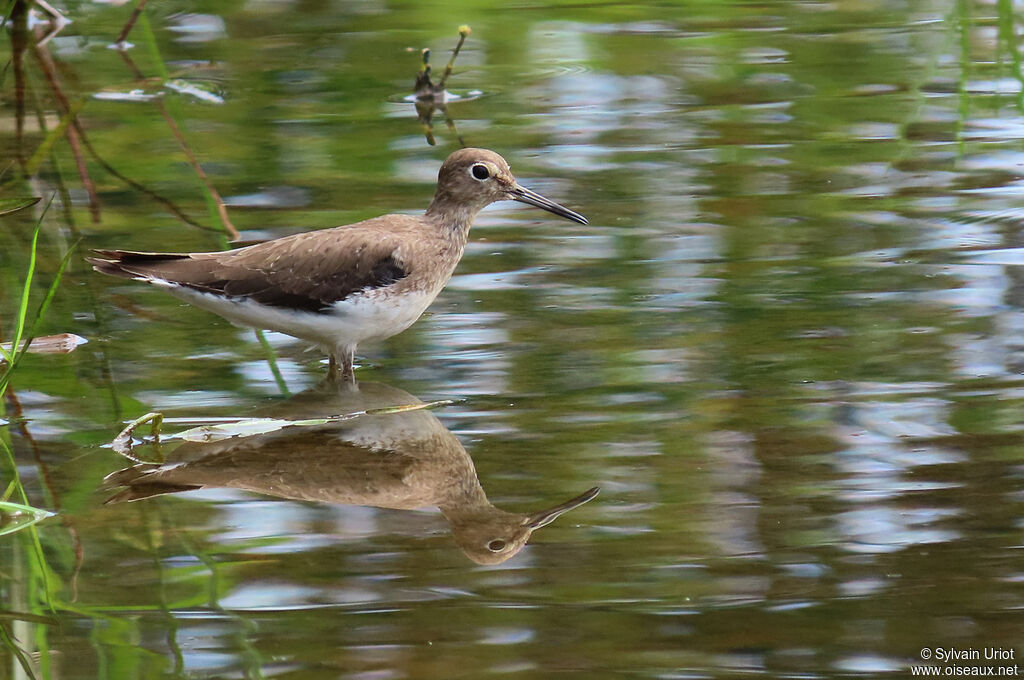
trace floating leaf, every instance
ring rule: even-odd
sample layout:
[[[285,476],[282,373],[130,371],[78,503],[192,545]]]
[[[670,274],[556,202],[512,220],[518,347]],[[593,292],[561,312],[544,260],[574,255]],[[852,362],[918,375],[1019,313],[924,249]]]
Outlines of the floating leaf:
[[[54,513],[26,505],[4,501],[0,501],[0,536],[13,533],[54,515]]]
[[[133,454],[133,435],[136,428],[148,422],[153,422],[153,436],[156,441],[179,440],[200,443],[210,443],[238,437],[247,437],[267,434],[287,428],[317,426],[342,422],[369,415],[395,414],[453,404],[451,399],[430,402],[382,407],[348,413],[308,419],[248,418],[171,418],[165,420],[161,413],[149,413],[129,423],[111,444],[114,451],[138,462],[144,462]],[[160,431],[163,423],[191,423],[196,422],[207,423],[170,435],[161,435]]]
[[[452,404],[451,400],[439,401],[377,408],[349,413],[316,418],[291,420],[270,418],[248,418],[227,422],[198,426],[170,436],[169,438],[195,442],[213,442],[235,437],[245,437],[266,434],[286,428],[316,426],[345,421],[368,415],[380,415],[400,413]]]
[[[270,433],[292,425],[292,421],[268,418],[253,418],[230,423],[208,425],[196,427],[177,434],[174,437],[193,442],[212,442],[237,437],[244,437]]]
[[[38,203],[42,197],[21,197],[19,198],[0,198],[0,216],[14,213]]]

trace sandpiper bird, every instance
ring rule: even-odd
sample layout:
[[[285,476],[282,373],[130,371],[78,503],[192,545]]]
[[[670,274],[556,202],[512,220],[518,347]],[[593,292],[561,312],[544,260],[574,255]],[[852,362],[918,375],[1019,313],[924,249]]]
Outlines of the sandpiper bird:
[[[155,253],[114,250],[94,250],[99,257],[86,258],[97,272],[151,283],[194,305],[220,315],[236,325],[276,331],[316,344],[330,356],[330,375],[335,377],[339,363],[344,380],[354,381],[353,363],[356,346],[364,341],[381,340],[400,333],[417,320],[449,280],[463,254],[472,220],[481,209],[496,201],[513,200],[526,203],[584,225],[587,218],[519,185],[502,156],[489,150],[468,148],[453,152],[440,167],[435,197],[423,216],[391,214],[340,227],[297,234],[230,251],[193,253]]]

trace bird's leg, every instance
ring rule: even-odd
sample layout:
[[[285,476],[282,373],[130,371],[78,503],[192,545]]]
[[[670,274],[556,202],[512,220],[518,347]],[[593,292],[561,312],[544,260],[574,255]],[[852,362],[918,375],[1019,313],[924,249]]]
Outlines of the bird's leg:
[[[342,379],[355,384],[354,365],[354,355],[355,347],[352,346],[345,348],[342,358]]]
[[[328,373],[327,377],[328,381],[333,381],[337,380],[338,374],[338,363],[334,353],[329,353],[329,360]]]
[[[354,357],[355,345],[349,346],[338,346],[331,355],[331,360],[329,376],[338,379],[338,368],[340,363],[340,380],[346,382],[355,383],[354,366]]]

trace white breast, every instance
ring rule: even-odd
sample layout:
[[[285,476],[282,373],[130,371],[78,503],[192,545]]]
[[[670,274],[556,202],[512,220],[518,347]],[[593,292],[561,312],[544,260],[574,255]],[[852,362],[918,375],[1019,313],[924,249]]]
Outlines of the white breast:
[[[436,292],[407,291],[397,296],[380,289],[359,292],[333,304],[328,312],[318,313],[267,306],[247,298],[222,296],[198,291],[162,280],[149,280],[177,297],[221,316],[238,326],[276,331],[317,344],[329,351],[339,346],[354,346],[368,340],[381,340],[400,333],[415,322],[436,296]]]

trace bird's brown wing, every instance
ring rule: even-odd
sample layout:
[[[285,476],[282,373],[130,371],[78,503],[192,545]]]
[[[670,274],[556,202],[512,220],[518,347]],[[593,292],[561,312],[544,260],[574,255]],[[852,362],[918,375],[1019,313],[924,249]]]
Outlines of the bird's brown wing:
[[[98,272],[126,278],[163,280],[199,291],[236,298],[248,298],[267,305],[319,312],[357,292],[390,285],[410,274],[410,267],[399,257],[397,240],[389,234],[363,228],[344,227],[330,230],[331,239],[323,232],[309,232],[262,243],[233,251],[214,253],[150,253],[109,250],[96,250],[97,258],[86,258]]]

